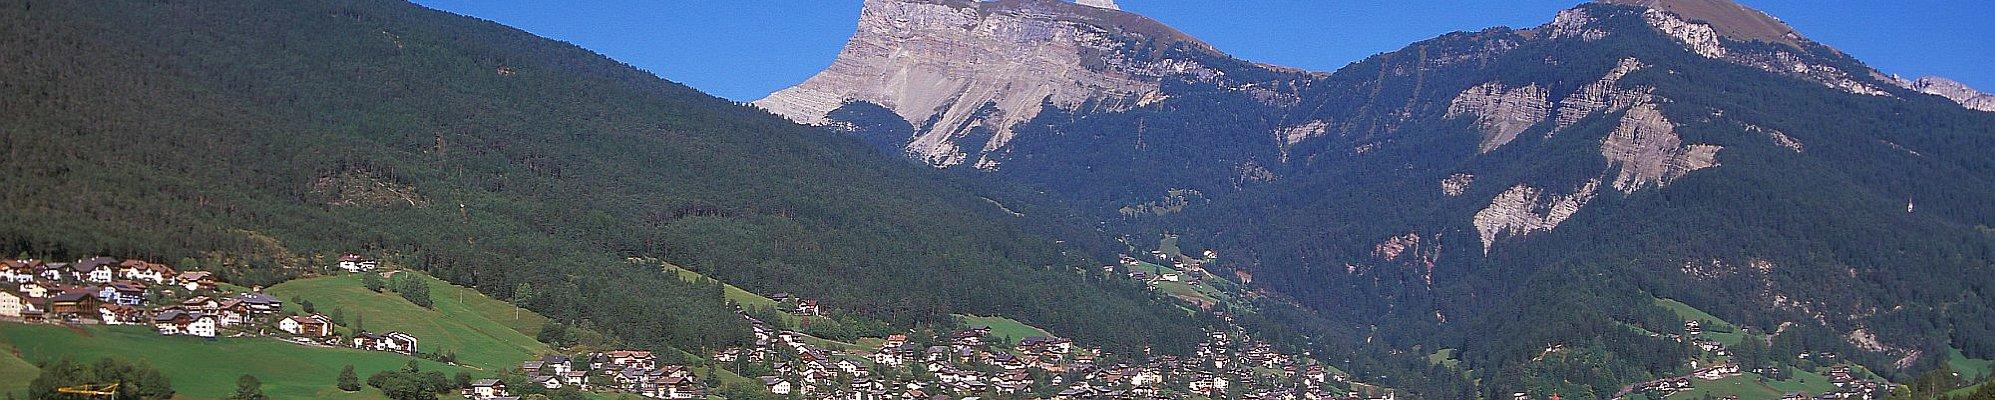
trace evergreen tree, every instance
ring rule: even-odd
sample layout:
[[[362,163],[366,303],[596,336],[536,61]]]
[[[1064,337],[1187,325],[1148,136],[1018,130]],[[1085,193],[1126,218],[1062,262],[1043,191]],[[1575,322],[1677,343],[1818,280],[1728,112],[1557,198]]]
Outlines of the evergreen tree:
[[[384,283],[378,273],[368,272],[362,274],[361,281],[364,287],[370,291],[379,292],[383,291]]]
[[[355,368],[351,365],[346,365],[341,371],[337,379],[336,385],[340,390],[348,392],[355,392],[361,390],[361,386]]]
[[[262,392],[260,380],[254,376],[245,374],[239,377],[237,381],[237,391],[228,398],[231,400],[266,400],[269,398]]]
[[[429,308],[433,306],[433,302],[430,296],[430,292],[429,285],[421,279],[407,279],[402,285],[397,288],[397,292],[403,297],[412,303],[425,308]]]

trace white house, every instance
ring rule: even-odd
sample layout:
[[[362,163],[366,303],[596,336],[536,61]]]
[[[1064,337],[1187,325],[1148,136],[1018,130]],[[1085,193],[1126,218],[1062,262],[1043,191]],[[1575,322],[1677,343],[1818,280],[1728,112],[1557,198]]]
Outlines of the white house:
[[[278,326],[280,330],[295,335],[316,338],[331,336],[333,323],[327,317],[317,314],[306,316],[292,316],[279,321]]]
[[[17,318],[22,318],[22,312],[35,309],[27,297],[9,292],[0,291],[0,317]]]
[[[216,336],[217,321],[215,317],[208,315],[200,315],[195,317],[185,325],[182,331],[187,334],[201,337],[212,338]]]
[[[350,272],[364,272],[371,271],[377,268],[379,262],[366,259],[356,254],[346,254],[339,258],[338,268]]]
[[[779,395],[788,395],[792,393],[793,387],[789,382],[773,376],[764,376],[759,378],[761,382],[771,393]]]
[[[175,274],[173,270],[165,265],[146,262],[138,260],[127,260],[119,264],[117,271],[120,278],[129,280],[149,282],[156,285],[170,283]]]

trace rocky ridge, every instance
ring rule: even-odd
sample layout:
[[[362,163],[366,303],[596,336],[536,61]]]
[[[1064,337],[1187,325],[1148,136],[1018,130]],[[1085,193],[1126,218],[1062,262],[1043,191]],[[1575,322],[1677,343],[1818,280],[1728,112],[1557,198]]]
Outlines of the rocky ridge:
[[[1210,46],[1148,19],[1119,11],[1111,0],[1089,0],[1078,4],[1052,0],[1010,0],[991,2],[964,0],[867,0],[862,10],[857,31],[830,67],[801,84],[756,101],[755,105],[802,123],[823,125],[829,113],[851,102],[870,102],[894,111],[917,130],[904,146],[906,154],[938,167],[951,167],[968,163],[982,169],[996,169],[1015,134],[1014,126],[1037,117],[1047,107],[1084,112],[1118,112],[1165,99],[1160,83],[1167,78],[1216,82],[1223,74],[1191,59],[1142,56],[1157,54],[1151,46],[1176,46],[1217,55]]]

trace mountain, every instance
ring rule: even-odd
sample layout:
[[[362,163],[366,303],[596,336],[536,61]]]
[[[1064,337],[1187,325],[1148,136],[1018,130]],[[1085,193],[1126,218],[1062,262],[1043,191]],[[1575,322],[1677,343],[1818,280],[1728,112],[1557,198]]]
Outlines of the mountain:
[[[1069,251],[1026,216],[1017,216],[938,172],[875,152],[859,141],[832,135],[656,77],[589,51],[503,26],[395,1],[198,2],[34,1],[0,6],[0,88],[0,252],[55,259],[103,254],[169,261],[180,268],[214,270],[236,284],[269,286],[321,267],[348,251],[376,256],[639,346],[699,352],[753,340],[717,282],[687,281],[626,259],[655,256],[759,293],[787,292],[819,300],[839,318],[816,329],[866,332],[922,324],[952,324],[956,313],[1013,317],[1089,344],[1120,350],[1184,351],[1202,335],[1200,322],[1137,286],[1085,278],[1066,267],[1100,265]]]
[[[1979,359],[1995,356],[1995,299],[1984,296],[1995,280],[1995,160],[1983,150],[1995,143],[1995,114],[1975,110],[1974,92],[1948,84],[1905,82],[1811,39],[1764,12],[1723,0],[1631,0],[1588,3],[1560,12],[1543,26],[1450,33],[1321,74],[1240,60],[1135,14],[1056,1],[870,0],[863,9],[860,28],[828,71],[756,104],[800,122],[823,125],[979,182],[1022,189],[1004,202],[1068,204],[1129,238],[1167,231],[1228,256],[1220,262],[1333,322],[1313,322],[1312,343],[1401,360],[1451,348],[1485,395],[1611,397],[1623,384],[1683,374],[1697,353],[1665,335],[1683,333],[1682,320],[1657,302],[1675,299],[1769,337],[1772,362],[1801,366],[1804,353],[1833,353],[1900,380],[1936,366],[1953,347]],[[1384,381],[1437,398],[1460,395],[1450,372],[1428,371],[1423,382]],[[1342,367],[1367,376],[1390,367],[1388,362]]]

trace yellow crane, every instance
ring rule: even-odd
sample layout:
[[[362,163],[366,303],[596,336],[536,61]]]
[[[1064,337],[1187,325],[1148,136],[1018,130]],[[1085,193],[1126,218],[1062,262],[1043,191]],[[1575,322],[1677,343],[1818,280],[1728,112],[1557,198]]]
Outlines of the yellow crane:
[[[61,387],[56,389],[57,393],[83,395],[92,398],[99,398],[100,396],[107,399],[114,398],[117,394],[117,390],[120,385],[119,383],[113,383],[109,384],[90,384],[66,387]]]

